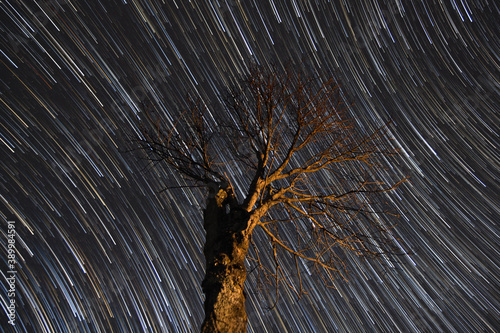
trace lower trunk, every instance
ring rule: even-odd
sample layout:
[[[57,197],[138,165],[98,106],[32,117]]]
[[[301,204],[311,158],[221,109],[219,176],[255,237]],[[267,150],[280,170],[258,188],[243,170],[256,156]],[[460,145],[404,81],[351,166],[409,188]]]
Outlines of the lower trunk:
[[[221,189],[215,198],[209,198],[204,214],[204,225],[206,232],[206,242],[204,248],[204,252],[206,260],[206,274],[202,284],[202,288],[205,295],[205,319],[201,328],[202,333],[226,332],[237,333],[246,332],[247,326],[247,316],[245,308],[245,302],[244,283],[246,279],[246,271],[244,260],[248,250],[249,242],[245,232],[248,221],[246,212],[238,209],[234,202],[230,191]]]

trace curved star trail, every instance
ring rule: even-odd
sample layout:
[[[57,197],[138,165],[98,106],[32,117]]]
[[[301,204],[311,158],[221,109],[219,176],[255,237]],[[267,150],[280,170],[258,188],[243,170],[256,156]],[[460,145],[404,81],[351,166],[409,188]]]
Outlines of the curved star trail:
[[[338,281],[334,290],[327,289],[311,275],[304,282],[310,293],[298,302],[285,290],[276,308],[268,310],[265,295],[257,290],[256,275],[250,274],[247,283],[250,332],[495,332],[500,328],[499,267],[499,94],[500,14],[496,1],[472,0],[252,1],[75,1],[65,0],[0,1],[0,114],[1,284],[1,332],[197,332],[203,318],[202,293],[199,285],[203,275],[202,189],[173,189],[157,194],[163,187],[184,182],[162,166],[148,169],[137,153],[123,153],[130,148],[130,137],[138,136],[142,103],[152,103],[163,117],[175,118],[187,90],[197,95],[213,108],[220,107],[220,92],[237,83],[250,58],[263,65],[305,61],[308,70],[335,73],[355,104],[352,113],[367,131],[393,120],[392,135],[402,151],[402,162],[392,166],[397,175],[411,174],[411,182],[390,197],[401,213],[397,231],[416,254],[383,264],[350,258],[350,283]],[[16,326],[8,325],[8,220],[16,221]]]

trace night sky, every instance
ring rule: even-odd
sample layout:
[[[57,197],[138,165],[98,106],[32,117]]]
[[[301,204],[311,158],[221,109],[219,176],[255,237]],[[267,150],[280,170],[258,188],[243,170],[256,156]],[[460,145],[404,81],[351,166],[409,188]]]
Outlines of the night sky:
[[[140,152],[126,153],[133,145],[129,139],[139,137],[144,103],[153,105],[159,115],[173,119],[183,107],[186,91],[199,97],[211,108],[221,108],[220,97],[224,90],[236,84],[251,60],[263,66],[302,62],[309,73],[330,73],[336,76],[354,104],[350,114],[367,133],[392,119],[391,135],[402,153],[399,163],[391,165],[393,173],[411,176],[411,181],[388,196],[401,214],[396,232],[416,254],[373,263],[349,255],[349,282],[335,281],[336,289],[326,289],[315,275],[304,277],[309,293],[299,301],[285,288],[277,307],[270,310],[266,292],[258,292],[256,274],[250,273],[247,280],[249,332],[494,332],[500,330],[499,177],[499,144],[500,12],[495,0],[477,0],[243,1],[126,0],[118,1],[44,0],[1,0],[0,5],[0,194],[1,234],[0,332],[197,332],[204,316],[200,283],[204,273],[202,213],[205,192],[202,188],[162,189],[187,184],[162,164],[150,169]],[[7,325],[8,285],[8,220],[16,221],[16,326]]]

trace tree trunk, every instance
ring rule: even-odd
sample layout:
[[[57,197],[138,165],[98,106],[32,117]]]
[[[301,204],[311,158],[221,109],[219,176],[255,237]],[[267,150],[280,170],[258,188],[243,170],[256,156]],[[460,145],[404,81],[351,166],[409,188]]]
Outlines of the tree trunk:
[[[234,333],[247,332],[247,316],[245,308],[245,302],[244,283],[246,279],[246,270],[244,261],[249,245],[249,240],[245,231],[248,224],[248,213],[239,207],[230,189],[220,189],[218,193],[210,197],[207,202],[207,206],[204,212],[204,225],[206,232],[206,240],[204,248],[204,253],[206,260],[206,273],[202,284],[202,288],[205,295],[205,318],[200,331],[204,333],[227,332]]]

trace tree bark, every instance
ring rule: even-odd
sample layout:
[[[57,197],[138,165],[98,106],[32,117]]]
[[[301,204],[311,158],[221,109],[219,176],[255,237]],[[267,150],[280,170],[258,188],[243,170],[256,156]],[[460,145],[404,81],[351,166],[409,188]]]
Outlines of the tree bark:
[[[246,231],[248,224],[248,213],[242,209],[237,203],[230,188],[228,189],[220,189],[217,194],[212,194],[207,201],[207,206],[204,212],[204,227],[206,231],[206,240],[204,248],[204,253],[206,261],[206,273],[202,284],[202,288],[205,295],[205,318],[200,331],[206,333],[225,332],[238,333],[247,331],[247,316],[245,308],[245,300],[244,283],[246,279],[246,270],[244,261],[249,245],[249,240]]]

